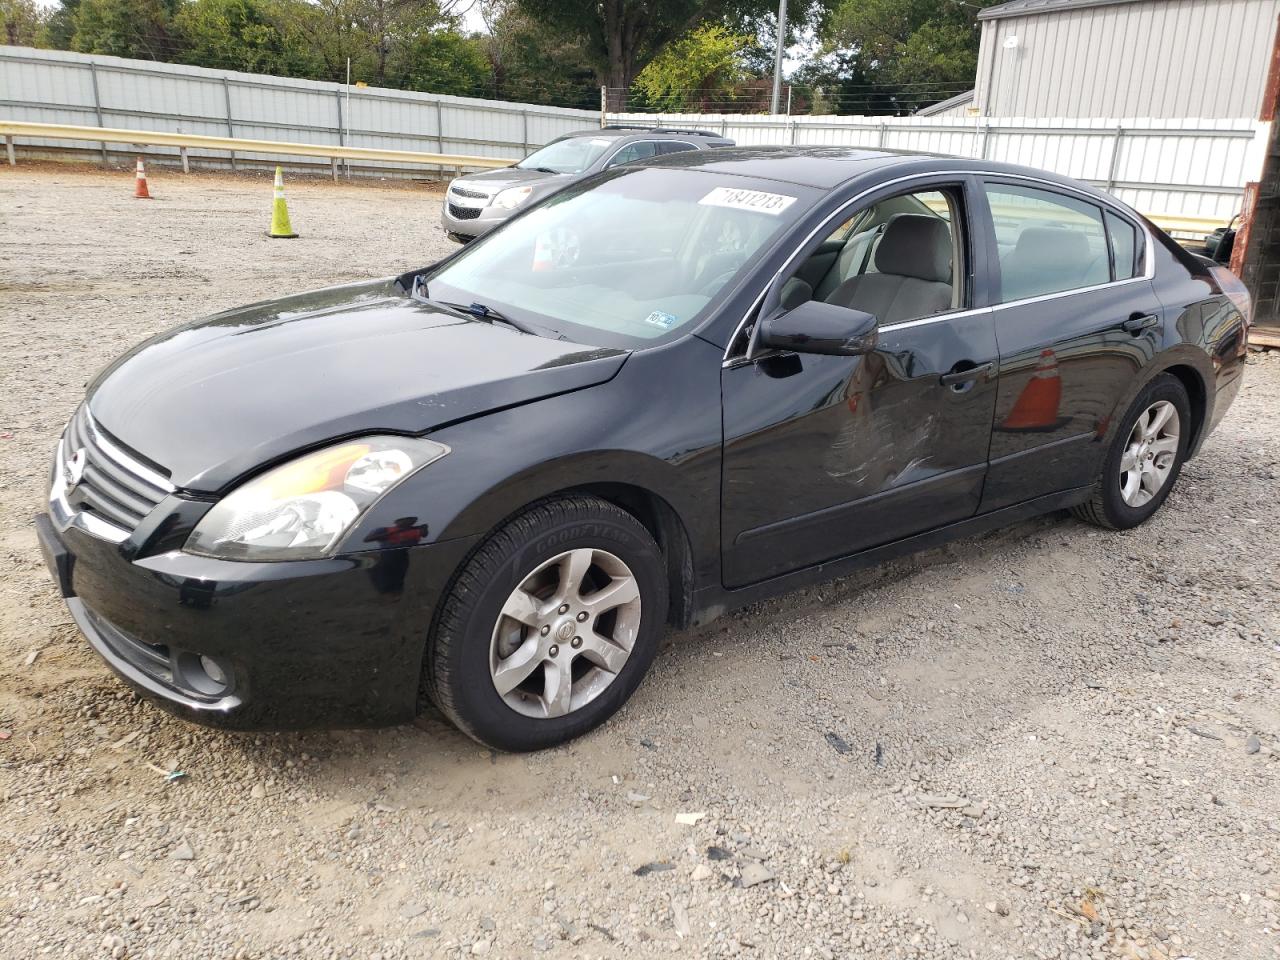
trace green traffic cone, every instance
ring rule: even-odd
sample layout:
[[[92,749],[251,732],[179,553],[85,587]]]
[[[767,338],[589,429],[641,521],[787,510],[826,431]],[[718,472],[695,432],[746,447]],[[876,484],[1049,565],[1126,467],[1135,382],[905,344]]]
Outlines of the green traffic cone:
[[[271,225],[268,236],[272,238],[296,238],[299,234],[293,233],[284,194],[282,168],[278,165],[275,172],[273,205]]]

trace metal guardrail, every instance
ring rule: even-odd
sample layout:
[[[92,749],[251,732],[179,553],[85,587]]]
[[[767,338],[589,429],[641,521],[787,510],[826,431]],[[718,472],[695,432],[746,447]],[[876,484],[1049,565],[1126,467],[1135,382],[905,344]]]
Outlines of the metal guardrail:
[[[339,160],[358,160],[416,164],[459,169],[474,168],[489,169],[510,166],[514,161],[498,158],[324,144],[311,144],[138,130],[0,120],[0,135],[4,135],[9,165],[16,166],[15,138],[54,139],[135,144],[141,146],[179,147],[184,171],[188,170],[188,149],[328,158],[336,178]]]
[[[510,166],[513,161],[496,158],[333,145],[309,144],[187,134],[28,122],[0,121],[0,134],[5,137],[9,164],[17,165],[13,138],[62,139],[135,144],[142,146],[167,146],[180,148],[184,172],[188,170],[187,149],[318,157],[330,159],[336,177],[338,160],[364,160],[420,164],[448,168],[498,168]],[[1175,234],[1197,236],[1210,233],[1215,227],[1224,225],[1224,220],[1151,213],[1149,217],[1165,230]]]

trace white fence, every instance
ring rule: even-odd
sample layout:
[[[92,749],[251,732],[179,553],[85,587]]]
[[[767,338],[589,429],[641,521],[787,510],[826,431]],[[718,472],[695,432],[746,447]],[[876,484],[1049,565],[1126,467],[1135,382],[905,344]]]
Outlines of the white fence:
[[[1036,166],[1102,187],[1143,213],[1226,221],[1239,211],[1246,182],[1260,180],[1271,124],[1252,120],[1052,119],[1009,118],[780,116],[697,114],[660,115],[610,114],[607,122],[688,127],[718,131],[742,145],[779,144],[854,146],[946,154]]]
[[[0,119],[86,125],[195,134],[521,159],[532,148],[569,131],[600,125],[599,112],[317,82],[145,61],[0,45]],[[77,153],[122,161],[138,152],[127,145],[69,148],[65,141],[23,141],[25,153]],[[191,160],[205,166],[226,166],[227,154],[191,151]],[[380,163],[379,172],[421,173],[421,169]],[[315,164],[315,159],[291,156],[283,161],[296,168]],[[282,158],[247,154],[237,159],[278,163]],[[148,154],[177,156],[176,148],[153,147]]]
[[[601,122],[597,112],[281,78],[186,66],[0,45],[0,119],[86,125],[284,141],[485,156],[514,160],[556,136]],[[1052,119],[1006,118],[610,114],[609,122],[704,127],[724,133],[743,145],[774,143],[871,147],[950,154],[1041,167],[1099,185],[1147,214],[1226,221],[1238,211],[1245,183],[1260,179],[1271,125],[1253,120]],[[23,153],[68,153],[122,160],[136,151],[111,145],[72,147],[53,141],[23,141]],[[226,154],[191,152],[193,163],[226,166]],[[378,172],[409,175],[416,168],[382,163]],[[284,161],[295,167],[314,165],[314,159],[293,156]],[[280,158],[240,154],[237,159],[275,163]],[[154,147],[148,153],[177,156],[176,148]]]

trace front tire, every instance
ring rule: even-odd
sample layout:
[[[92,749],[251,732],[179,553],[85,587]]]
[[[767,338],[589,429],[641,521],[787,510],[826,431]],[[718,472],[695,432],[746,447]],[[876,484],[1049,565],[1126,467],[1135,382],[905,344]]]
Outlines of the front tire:
[[[1176,482],[1185,459],[1193,424],[1187,391],[1181,381],[1169,374],[1162,374],[1151,381],[1139,394],[1127,412],[1105,458],[1098,486],[1090,500],[1072,510],[1078,518],[1107,529],[1129,529],[1144,523],[1161,507]]]
[[[591,496],[570,496],[538,503],[494,532],[466,563],[448,593],[427,652],[424,680],[428,695],[460,730],[487,746],[508,751],[527,751],[551,747],[587,732],[613,715],[636,689],[654,658],[666,619],[668,602],[665,567],[658,545],[637,518],[611,503]]]

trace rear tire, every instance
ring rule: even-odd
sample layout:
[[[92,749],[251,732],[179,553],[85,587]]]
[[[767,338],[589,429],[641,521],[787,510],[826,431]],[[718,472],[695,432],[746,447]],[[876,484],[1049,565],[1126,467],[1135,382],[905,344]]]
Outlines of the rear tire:
[[[1169,374],[1162,374],[1153,379],[1137,396],[1126,413],[1106,455],[1098,484],[1090,500],[1071,509],[1077,518],[1106,529],[1129,529],[1144,523],[1162,506],[1177,480],[1184,462],[1193,426],[1190,404],[1186,389],[1179,379]]]
[[[666,620],[668,599],[665,567],[659,547],[642,524],[623,509],[593,496],[571,496],[540,502],[495,530],[463,567],[447,595],[426,656],[424,684],[429,697],[460,730],[487,746],[508,751],[529,751],[553,746],[581,735],[610,718],[636,689],[654,658]]]

